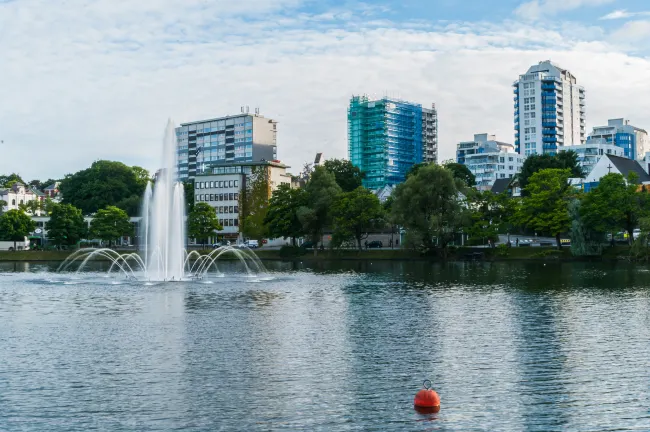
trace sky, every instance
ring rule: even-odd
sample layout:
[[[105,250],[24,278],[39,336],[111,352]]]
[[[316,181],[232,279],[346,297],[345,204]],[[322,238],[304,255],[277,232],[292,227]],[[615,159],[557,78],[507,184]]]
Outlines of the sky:
[[[476,133],[494,133],[500,141],[514,142],[512,83],[533,64],[548,59],[571,71],[586,90],[587,130],[606,123],[608,118],[628,117],[634,125],[650,130],[650,4],[641,0],[382,0],[371,1],[325,0],[62,0],[0,0],[0,173],[19,172],[25,180],[59,178],[85,168],[98,159],[116,160],[154,170],[159,166],[164,128],[169,118],[179,123],[239,113],[242,106],[259,107],[261,115],[278,120],[278,157],[296,172],[319,151],[327,158],[347,158],[347,106],[351,95],[392,96],[439,108],[439,160],[453,159],[457,142],[471,140]]]

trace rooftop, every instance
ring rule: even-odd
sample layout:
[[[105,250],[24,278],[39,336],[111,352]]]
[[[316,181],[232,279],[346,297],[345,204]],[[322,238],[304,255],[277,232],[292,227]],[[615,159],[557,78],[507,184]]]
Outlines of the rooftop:
[[[255,117],[265,119],[265,117],[259,114],[255,113],[240,113],[235,115],[229,115],[221,117],[202,120],[184,123],[180,123],[180,127],[209,122],[232,119],[244,117]],[[274,122],[272,119],[268,119],[269,121]]]
[[[647,174],[642,167],[637,161],[623,157],[616,156],[612,155],[605,155],[623,176],[627,178],[627,177],[630,172],[635,172],[639,177],[639,181],[643,183],[646,182],[650,182],[650,175]]]

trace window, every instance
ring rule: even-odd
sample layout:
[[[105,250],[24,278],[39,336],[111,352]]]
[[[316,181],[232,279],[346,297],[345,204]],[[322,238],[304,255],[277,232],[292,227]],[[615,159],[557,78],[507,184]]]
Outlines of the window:
[[[513,161],[513,157],[509,157],[509,162],[512,162]]]
[[[235,182],[231,181],[229,183],[229,187],[233,187],[233,183]]]
[[[238,219],[234,219],[233,222],[234,222],[234,226],[238,226]]]
[[[532,133],[536,133],[536,128],[534,127],[529,128],[531,129],[530,132]]]
[[[530,117],[531,119],[536,118],[536,114],[535,112],[531,112],[530,115]]]
[[[238,213],[238,206],[234,206],[234,213]]]
[[[210,201],[214,201],[214,194],[210,194]]]
[[[239,199],[239,195],[238,193],[234,193],[234,200],[238,200]]]
[[[229,213],[233,213],[234,212],[234,208],[233,206],[229,206]]]
[[[212,180],[210,183],[210,188],[213,188],[214,187],[214,183]]]
[[[238,180],[235,180],[234,183],[234,187],[238,187]]]
[[[219,206],[218,209],[218,213],[221,213],[219,214],[223,213],[223,206]]]
[[[229,200],[234,200],[234,193],[229,193]]]
[[[220,194],[219,195],[219,201],[223,201],[224,199],[224,194],[222,193]]]
[[[508,169],[512,171],[513,170],[513,166],[508,166]]]

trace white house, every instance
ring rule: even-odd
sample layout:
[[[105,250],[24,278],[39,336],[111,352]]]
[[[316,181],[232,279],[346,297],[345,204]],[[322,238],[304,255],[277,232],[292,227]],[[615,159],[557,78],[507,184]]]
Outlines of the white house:
[[[11,210],[17,210],[21,204],[25,204],[32,201],[41,201],[39,194],[28,188],[23,184],[19,182],[15,182],[10,188],[4,189],[0,189],[0,201],[6,202],[2,209],[2,213]]]
[[[523,164],[524,157],[516,152],[512,144],[496,141],[496,136],[484,133],[482,134],[475,134],[473,141],[463,142],[457,143],[457,162],[464,165],[474,174],[476,181],[476,187],[480,190],[490,190],[492,186],[497,179],[504,179],[511,178],[520,171]]]
[[[603,155],[595,165],[591,171],[582,182],[584,190],[588,191],[597,186],[602,177],[610,173],[617,173],[623,175],[626,179],[629,173],[633,172],[637,174],[639,178],[639,182],[643,184],[650,184],[650,176],[638,162],[624,157],[609,155]]]

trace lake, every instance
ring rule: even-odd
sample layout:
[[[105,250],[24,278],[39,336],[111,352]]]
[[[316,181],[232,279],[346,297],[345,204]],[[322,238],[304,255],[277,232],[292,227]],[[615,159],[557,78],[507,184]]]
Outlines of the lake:
[[[404,431],[427,430],[456,431],[563,431],[650,430],[650,269],[645,266],[593,263],[493,263],[353,262],[316,263],[267,263],[268,274],[248,278],[234,263],[222,265],[225,275],[200,281],[162,284],[136,282],[95,271],[76,275],[51,273],[56,265],[0,262],[0,431],[136,430],[212,430]],[[413,397],[428,378],[443,400],[440,413],[423,415],[413,411]]]

